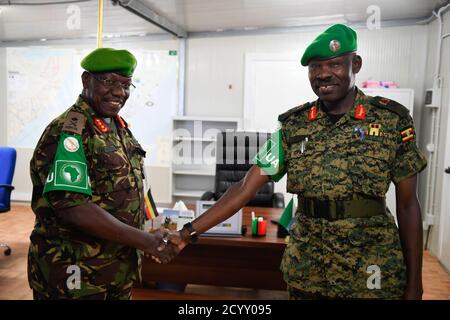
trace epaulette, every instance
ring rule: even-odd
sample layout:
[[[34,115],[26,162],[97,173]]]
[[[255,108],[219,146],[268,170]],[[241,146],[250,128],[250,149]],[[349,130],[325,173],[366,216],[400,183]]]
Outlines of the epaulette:
[[[370,101],[370,103],[378,107],[389,110],[397,114],[402,118],[406,117],[409,113],[409,110],[404,106],[397,102],[396,101],[385,98],[384,97],[376,96],[377,97],[373,97]]]
[[[280,114],[278,117],[278,121],[282,122],[288,118],[289,116],[293,114],[304,110],[311,106],[312,103],[311,102],[307,102],[306,104],[300,105],[289,110],[284,113]]]
[[[65,132],[77,134],[81,135],[86,123],[86,116],[83,114],[79,112],[75,111],[69,111],[66,116],[64,122],[62,129],[63,132]]]

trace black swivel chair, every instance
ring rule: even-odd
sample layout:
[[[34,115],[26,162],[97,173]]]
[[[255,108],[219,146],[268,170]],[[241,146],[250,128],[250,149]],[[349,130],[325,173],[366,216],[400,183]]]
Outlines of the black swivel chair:
[[[11,191],[15,188],[11,185],[14,173],[16,161],[16,151],[14,148],[6,147],[0,147],[0,213],[10,211],[10,203]],[[4,252],[5,255],[11,255],[11,248],[5,243],[0,243],[0,247],[6,248]]]
[[[252,160],[258,150],[258,146],[262,147],[270,135],[269,133],[249,132],[222,132],[217,135],[216,156],[215,190],[205,192],[200,199],[207,201],[212,200],[217,201],[226,191],[231,185],[241,180],[253,164]],[[254,198],[247,203],[246,206],[284,208],[284,198],[283,194],[274,192],[274,182],[270,181],[261,188]]]

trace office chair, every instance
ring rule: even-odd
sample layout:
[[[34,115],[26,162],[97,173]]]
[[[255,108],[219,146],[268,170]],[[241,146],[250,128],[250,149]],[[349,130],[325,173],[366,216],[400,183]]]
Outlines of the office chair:
[[[14,148],[6,147],[0,147],[0,213],[6,212],[10,210],[10,203],[11,191],[15,188],[11,185],[14,173],[16,161],[16,151]],[[5,255],[10,255],[12,250],[6,243],[0,243],[0,247],[6,248],[4,252]]]
[[[252,160],[258,150],[258,147],[262,147],[270,135],[269,133],[251,132],[228,132],[222,132],[218,134],[216,148],[216,163],[215,190],[205,192],[200,199],[207,201],[212,200],[217,201],[226,191],[232,185],[242,179],[253,164]],[[274,193],[274,182],[270,181],[258,191],[255,197],[246,204],[246,206],[284,208],[284,198],[283,193]]]

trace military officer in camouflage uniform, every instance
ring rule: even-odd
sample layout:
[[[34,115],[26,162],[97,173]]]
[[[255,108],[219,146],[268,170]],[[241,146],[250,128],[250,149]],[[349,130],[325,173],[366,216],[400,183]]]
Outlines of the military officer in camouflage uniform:
[[[319,100],[298,106],[279,116],[281,127],[257,154],[256,163],[242,181],[232,186],[216,205],[177,234],[171,236],[172,241],[181,249],[200,233],[229,217],[248,202],[269,179],[277,181],[287,173],[287,191],[298,195],[298,206],[281,266],[291,299],[373,298],[378,299],[420,299],[422,295],[421,269],[422,265],[422,228],[420,208],[416,194],[417,174],[426,167],[426,160],[416,145],[413,121],[406,108],[394,101],[379,97],[367,96],[355,86],[355,77],[362,65],[362,58],[356,54],[357,36],[352,28],[339,24],[331,27],[317,37],[306,50],[301,60],[302,66],[308,66],[310,83]],[[385,195],[392,180],[396,188],[398,228],[385,203]]]
[[[142,231],[144,221],[143,168],[144,151],[127,126],[125,122],[118,114],[130,95],[131,78],[136,65],[136,58],[129,51],[104,48],[93,50],[80,64],[86,71],[82,74],[83,90],[76,103],[49,124],[39,140],[30,163],[31,178],[33,185],[32,208],[36,216],[35,225],[30,237],[31,241],[28,258],[28,277],[35,299],[130,299],[133,282],[139,278],[142,251],[159,257],[163,261],[174,255],[175,251],[169,249],[163,256],[157,251],[165,232],[159,231],[151,234]]]

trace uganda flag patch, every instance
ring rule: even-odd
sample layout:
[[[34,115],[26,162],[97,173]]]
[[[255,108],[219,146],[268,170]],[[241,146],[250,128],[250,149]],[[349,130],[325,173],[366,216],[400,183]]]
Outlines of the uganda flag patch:
[[[145,212],[146,220],[151,220],[158,216],[159,215],[151,193],[151,189],[149,187],[149,189],[145,195]]]
[[[402,131],[401,132],[402,142],[404,143],[414,139],[415,137],[415,132],[413,128],[411,127],[410,127]]]

